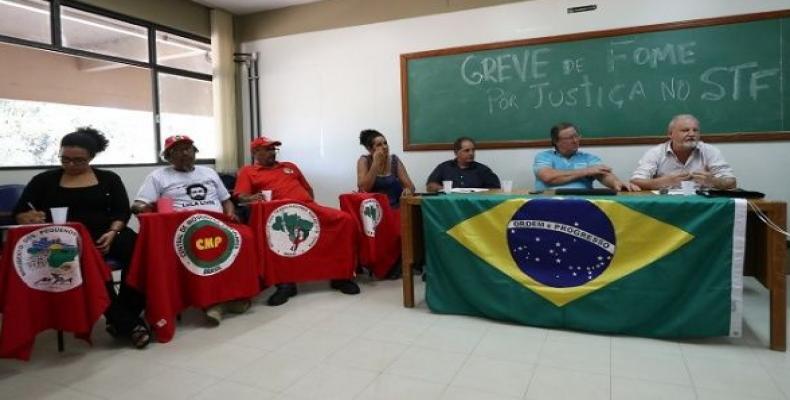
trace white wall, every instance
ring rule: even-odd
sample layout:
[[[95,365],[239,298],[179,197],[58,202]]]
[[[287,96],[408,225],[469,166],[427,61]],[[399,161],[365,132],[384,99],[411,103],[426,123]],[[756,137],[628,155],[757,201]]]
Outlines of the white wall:
[[[598,11],[568,15],[566,7],[591,3],[574,0],[535,0],[487,8],[246,42],[242,44],[244,52],[258,51],[260,56],[262,123],[264,134],[284,141],[279,159],[296,161],[314,187],[319,202],[337,207],[337,195],[355,188],[355,162],[364,149],[357,142],[359,130],[374,127],[386,135],[393,151],[401,156],[419,190],[424,190],[425,179],[437,163],[453,157],[450,151],[402,153],[402,137],[399,54],[457,46],[722,16],[790,8],[790,0],[743,1],[739,0],[598,0]],[[790,170],[790,143],[786,142],[719,144],[725,156],[735,169],[741,187],[766,192],[770,198],[790,201],[790,186],[784,174]],[[513,179],[517,188],[531,188],[535,185],[530,165],[538,149],[478,151],[477,160],[489,165],[503,179]],[[647,146],[606,146],[587,148],[603,158],[621,178],[627,179]]]

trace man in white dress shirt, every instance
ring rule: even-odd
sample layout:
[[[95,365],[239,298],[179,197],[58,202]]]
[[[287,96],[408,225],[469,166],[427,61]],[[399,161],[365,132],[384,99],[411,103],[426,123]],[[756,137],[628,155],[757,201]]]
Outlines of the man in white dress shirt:
[[[683,114],[673,117],[668,126],[668,132],[669,140],[650,149],[643,155],[631,178],[631,182],[643,189],[649,190],[667,188],[679,188],[682,181],[694,181],[697,187],[720,189],[732,189],[736,187],[736,178],[731,167],[725,160],[719,150],[713,146],[702,142],[700,138],[699,122],[694,116],[687,114]]]

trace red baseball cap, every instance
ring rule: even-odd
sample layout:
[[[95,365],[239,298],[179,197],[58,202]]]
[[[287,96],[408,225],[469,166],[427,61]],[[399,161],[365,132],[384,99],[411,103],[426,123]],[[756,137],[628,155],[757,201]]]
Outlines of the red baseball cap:
[[[254,139],[250,144],[251,151],[258,147],[280,146],[282,143],[279,141],[274,140],[267,137],[261,137]]]
[[[174,146],[179,143],[184,142],[192,144],[195,142],[191,138],[185,135],[173,135],[166,138],[164,146],[160,156],[164,157],[165,153]]]

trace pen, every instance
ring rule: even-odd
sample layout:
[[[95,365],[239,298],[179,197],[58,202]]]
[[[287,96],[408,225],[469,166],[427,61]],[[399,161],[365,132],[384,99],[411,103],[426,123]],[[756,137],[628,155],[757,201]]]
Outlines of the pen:
[[[27,204],[30,208],[33,211],[37,211],[37,210],[29,200],[27,203]]]

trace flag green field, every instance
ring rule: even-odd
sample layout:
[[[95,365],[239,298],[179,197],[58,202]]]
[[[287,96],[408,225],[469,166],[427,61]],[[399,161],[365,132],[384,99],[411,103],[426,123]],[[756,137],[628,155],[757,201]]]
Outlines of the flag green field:
[[[685,337],[739,335],[743,229],[745,222],[745,206],[731,199],[711,199],[700,197],[634,196],[616,196],[587,200],[579,198],[528,198],[500,195],[451,195],[423,199],[422,206],[427,276],[426,299],[433,312],[481,316],[530,325],[656,337]]]

